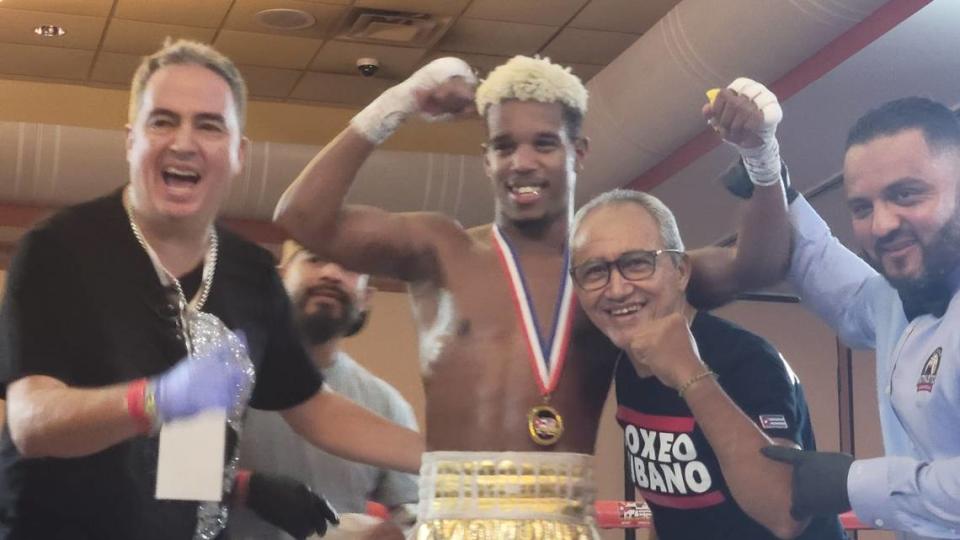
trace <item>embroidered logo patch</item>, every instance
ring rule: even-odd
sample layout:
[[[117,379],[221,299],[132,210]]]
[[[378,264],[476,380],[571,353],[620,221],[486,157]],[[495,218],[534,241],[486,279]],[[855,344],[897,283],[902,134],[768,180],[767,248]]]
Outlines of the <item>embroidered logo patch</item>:
[[[788,423],[784,415],[759,415],[760,427],[763,429],[789,429]]]
[[[917,392],[924,391],[931,392],[937,376],[941,359],[942,351],[942,347],[937,347],[924,363],[917,385]]]

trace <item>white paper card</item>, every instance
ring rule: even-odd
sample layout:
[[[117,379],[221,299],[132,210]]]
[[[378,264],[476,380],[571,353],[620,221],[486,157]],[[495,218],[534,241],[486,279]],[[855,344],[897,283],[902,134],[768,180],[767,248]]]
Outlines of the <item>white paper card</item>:
[[[226,411],[214,409],[203,412],[193,417],[164,424],[160,431],[157,473],[156,498],[197,501],[220,501],[222,496],[226,431]]]

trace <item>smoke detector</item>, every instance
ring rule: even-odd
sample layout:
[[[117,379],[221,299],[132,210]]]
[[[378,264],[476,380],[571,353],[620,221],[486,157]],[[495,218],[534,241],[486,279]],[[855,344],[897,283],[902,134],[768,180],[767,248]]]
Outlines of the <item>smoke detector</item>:
[[[311,27],[317,23],[316,18],[310,13],[298,9],[276,8],[259,11],[255,15],[255,19],[260,25],[273,30],[287,31],[294,30],[300,30]]]

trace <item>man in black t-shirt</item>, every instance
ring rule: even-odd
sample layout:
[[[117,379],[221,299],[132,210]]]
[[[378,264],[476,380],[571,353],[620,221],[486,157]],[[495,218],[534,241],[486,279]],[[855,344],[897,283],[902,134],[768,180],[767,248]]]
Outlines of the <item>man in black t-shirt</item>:
[[[746,515],[733,499],[724,479],[720,464],[689,408],[675,390],[666,386],[654,377],[641,378],[631,362],[623,357],[618,365],[616,377],[617,419],[624,431],[625,449],[633,483],[655,513],[658,530],[677,532],[660,534],[662,538],[704,538],[773,539],[772,534]],[[704,312],[694,314],[690,329],[704,364],[716,374],[719,384],[734,403],[770,438],[791,441],[805,450],[816,448],[808,410],[801,385],[787,363],[771,345],[761,338],[729,322]],[[799,538],[812,540],[841,538],[836,518],[811,521]],[[698,510],[696,518],[691,517],[690,510]]]
[[[268,252],[213,225],[232,179],[239,173],[247,143],[242,134],[246,92],[234,64],[205,45],[178,41],[144,60],[133,81],[127,148],[130,185],[105,197],[61,211],[25,235],[9,271],[0,317],[0,394],[7,399],[7,422],[0,440],[0,539],[97,540],[222,538],[230,498],[282,512],[286,485],[235,481],[238,426],[246,406],[280,411],[297,432],[318,446],[350,459],[415,472],[424,446],[419,434],[391,423],[323,388],[291,320],[289,301]],[[228,420],[221,502],[160,501],[157,497],[158,430],[166,423],[217,408],[226,409]]]
[[[845,538],[835,517],[799,522],[790,517],[790,470],[764,458],[758,450],[772,443],[813,449],[814,445],[808,410],[797,379],[781,356],[763,339],[712,315],[696,311],[685,301],[690,268],[673,215],[662,202],[645,193],[618,190],[599,196],[579,210],[573,225],[571,271],[581,305],[592,321],[623,351],[616,371],[617,418],[623,428],[631,479],[651,509],[658,539],[764,540],[782,538],[829,540]]]

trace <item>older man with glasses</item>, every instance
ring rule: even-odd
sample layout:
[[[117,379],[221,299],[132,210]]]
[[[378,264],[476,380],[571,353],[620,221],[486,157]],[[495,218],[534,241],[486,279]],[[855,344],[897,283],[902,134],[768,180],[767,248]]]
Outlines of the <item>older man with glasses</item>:
[[[790,472],[761,456],[758,449],[771,444],[814,449],[815,444],[806,403],[797,377],[776,350],[763,339],[731,323],[692,308],[686,297],[691,268],[672,212],[654,196],[639,192],[619,190],[601,195],[578,211],[572,230],[572,276],[580,303],[591,321],[623,351],[616,368],[617,418],[622,427],[632,482],[652,509],[656,537],[663,540],[693,538],[753,540],[778,538],[843,539],[836,516],[798,522],[789,516]]]

